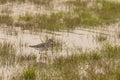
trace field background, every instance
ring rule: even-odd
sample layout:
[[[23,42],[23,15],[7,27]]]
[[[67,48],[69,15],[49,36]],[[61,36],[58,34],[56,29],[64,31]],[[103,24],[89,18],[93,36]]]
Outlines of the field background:
[[[120,22],[120,0],[0,0],[0,80],[120,80]],[[38,51],[29,47],[29,45],[33,45],[48,41],[47,40],[53,38],[54,42],[51,46],[47,52],[47,56],[46,63],[36,62],[39,56]],[[41,52],[42,55],[46,52]]]

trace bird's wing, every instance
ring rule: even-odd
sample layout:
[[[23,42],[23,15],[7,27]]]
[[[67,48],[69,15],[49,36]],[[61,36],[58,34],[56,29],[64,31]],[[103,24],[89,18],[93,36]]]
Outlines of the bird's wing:
[[[40,48],[41,47],[45,47],[45,43],[42,43],[40,44],[28,46],[31,47]]]

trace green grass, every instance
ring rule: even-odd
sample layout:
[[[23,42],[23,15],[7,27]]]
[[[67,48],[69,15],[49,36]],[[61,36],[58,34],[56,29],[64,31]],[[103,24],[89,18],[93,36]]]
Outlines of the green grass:
[[[3,4],[9,1],[7,0],[0,0],[0,3]],[[10,2],[15,0],[11,0],[8,2]]]
[[[120,9],[120,3],[113,2],[104,0],[98,1],[100,0],[96,0],[93,2],[91,2],[92,4],[89,8],[88,6],[90,2],[90,1],[76,0],[72,1],[69,1],[62,3],[66,6],[70,7],[68,12],[60,11],[55,13],[53,12],[49,14],[51,15],[44,14],[40,14],[32,15],[28,13],[24,14],[26,15],[19,16],[19,19],[15,22],[17,23],[13,24],[13,20],[11,16],[7,15],[1,15],[0,18],[1,19],[0,22],[2,24],[12,25],[19,26],[25,29],[29,29],[34,30],[32,29],[40,30],[44,29],[52,31],[58,31],[66,29],[67,30],[72,30],[76,28],[77,27],[88,27],[86,28],[92,27],[90,28],[95,27],[101,25],[108,25],[119,21],[120,19],[120,13],[119,15]],[[53,1],[51,0],[29,0],[29,1],[37,4],[47,4],[47,5]],[[1,12],[9,13],[9,11],[8,10],[4,10]],[[10,0],[10,2],[15,2],[18,0]],[[7,0],[5,0],[6,3]],[[4,0],[0,0],[2,1]],[[24,3],[24,0],[23,1]]]
[[[119,80],[119,74],[120,68],[119,70],[120,63],[119,65],[120,59],[119,61],[120,55],[119,57],[120,50],[119,46],[114,46],[107,44],[107,46],[100,51],[98,51],[87,53],[77,54],[70,56],[66,57],[68,58],[61,57],[55,60],[54,64],[53,64],[55,68],[56,69],[61,70],[59,71],[63,74],[60,76],[62,76],[64,80],[70,79],[69,80],[75,79],[78,80],[78,79],[83,80],[87,79],[88,80]],[[78,75],[79,72],[77,71],[81,70],[82,67],[83,70],[85,69],[86,74],[87,72],[87,76],[82,75]],[[96,69],[101,70],[103,71],[97,72],[96,73]],[[88,65],[88,68],[85,68],[86,65]],[[81,66],[81,68],[77,69],[79,65],[80,68]],[[117,63],[115,62],[118,61]]]
[[[12,3],[17,3],[15,2],[20,3],[27,3],[28,2],[33,3],[39,5],[48,5],[46,6],[51,5],[49,4],[53,1],[51,0],[26,0],[28,1],[24,0],[0,0],[0,4],[6,4],[7,2]]]
[[[112,2],[104,0],[98,1],[100,0],[95,0],[91,7],[88,8],[87,6],[88,6],[89,1],[85,0],[87,1],[78,0],[74,0],[76,1],[67,1],[66,4],[68,5],[75,6],[74,10],[73,8],[75,14],[79,15],[80,18],[81,16],[81,24],[85,26],[92,26],[101,25],[113,23],[119,20],[117,19],[120,19],[120,13],[119,15],[120,9],[120,8],[117,7],[120,7],[120,3],[114,2]],[[100,6],[98,4],[102,5],[101,6],[101,9]]]
[[[16,56],[17,51],[14,44],[13,44],[9,42],[3,41],[5,42],[1,42],[0,45],[0,63],[1,67],[3,65],[13,65],[17,63],[23,63],[27,61],[35,61],[36,57],[37,56],[33,55],[26,56],[19,53],[20,54]],[[32,54],[33,54],[33,53],[32,52]]]
[[[120,39],[120,31],[117,31],[116,34],[118,39]]]
[[[34,27],[38,29],[38,28],[41,29],[45,29],[49,30],[56,31],[67,29],[67,30],[76,28],[77,27],[95,27],[99,25],[104,25],[108,24],[106,25],[113,23],[118,22],[118,21],[120,18],[120,13],[119,15],[120,9],[120,3],[118,3],[107,1],[101,0],[103,1],[95,1],[95,4],[91,5],[94,7],[91,7],[87,8],[88,2],[80,0],[77,0],[73,1],[68,1],[63,5],[69,6],[71,7],[69,12],[63,12],[61,11],[56,13],[52,13],[49,15],[46,14],[42,15],[39,14],[35,15],[31,15],[27,14],[23,16],[20,16],[18,20],[18,23],[16,23],[16,26],[23,26],[29,29],[33,29]],[[101,6],[101,8],[99,8],[98,2]]]
[[[107,35],[103,34],[100,34],[96,36],[96,40],[99,42],[102,42],[107,40]]]
[[[66,57],[62,57],[62,56],[56,59],[55,60],[53,64],[52,65],[48,65],[45,69],[45,67],[39,67],[40,71],[38,71],[39,73],[40,80],[45,79],[49,80],[53,79],[68,80],[74,80],[72,79],[79,80],[86,80],[84,79],[91,80],[119,80],[119,74],[120,68],[119,70],[120,63],[119,65],[120,59],[119,61],[120,56],[118,56],[120,51],[118,50],[120,50],[119,46],[113,46],[107,44],[107,45],[104,49],[92,52],[86,53],[82,53],[81,51],[81,54],[74,54],[65,58]],[[86,75],[85,77],[85,74],[80,72],[85,71]],[[112,46],[111,47],[108,51],[108,45],[109,47]],[[111,54],[112,53],[115,55],[111,56]],[[52,72],[53,74],[55,76],[52,76]],[[38,69],[37,66],[36,69]],[[117,51],[115,50],[118,49]],[[118,61],[117,63],[115,62]],[[89,67],[86,67],[87,66]],[[44,76],[46,77],[43,77]]]
[[[29,57],[22,57],[21,55],[21,58],[17,57],[16,58],[19,58],[21,61],[18,61],[18,64],[24,65],[27,64],[28,68],[24,69],[20,75],[14,76],[14,79],[17,80],[17,79],[22,80],[57,80],[57,79],[62,80],[74,80],[72,79],[79,80],[119,80],[120,78],[120,67],[119,69],[120,63],[120,59],[119,61],[120,55],[120,46],[113,46],[109,44],[104,44],[107,45],[101,48],[103,49],[89,52],[83,52],[81,51],[77,54],[73,54],[66,57],[64,57],[62,56],[55,59],[54,60],[53,64],[49,64],[35,63],[35,58]],[[4,43],[0,43],[0,63],[2,63],[1,66],[10,64],[11,62],[11,65],[15,65],[13,63],[17,62],[15,58],[14,54],[16,53],[13,45],[9,43],[5,42]],[[22,63],[20,62],[22,61]],[[3,63],[4,61],[4,65]]]
[[[111,58],[115,58],[116,59],[120,58],[120,53],[119,55],[120,51],[120,46],[113,46],[109,44],[106,45],[102,48],[105,48],[101,51],[104,52],[106,57]]]
[[[53,14],[55,13],[51,14],[50,16],[46,15],[37,15],[33,16],[25,14],[27,15],[23,16],[20,16],[18,22],[17,24],[16,22],[16,26],[22,26],[20,27],[24,26],[29,28],[29,29],[34,26],[35,28],[36,26],[38,30],[38,28],[41,29],[55,30],[59,30],[61,26],[60,27],[60,22],[59,21],[61,17],[60,18],[59,13],[57,14]],[[21,22],[26,22],[24,24]]]
[[[89,26],[96,26],[101,24],[101,21],[96,17],[92,15],[95,15],[89,12],[83,11],[85,12],[83,12],[78,16],[81,16],[81,23],[80,21],[81,25],[83,25],[84,27]]]
[[[12,25],[14,21],[12,17],[8,15],[0,15],[0,24]]]
[[[120,80],[120,72],[116,72],[115,74],[117,75],[115,75],[117,80]]]
[[[35,68],[33,67],[31,67],[27,69],[23,72],[23,76],[24,80],[37,80],[35,79],[36,77]]]
[[[10,54],[14,54],[15,52],[14,46],[11,44],[7,42],[2,42],[4,43],[0,43],[0,52],[1,56],[8,56]]]
[[[57,30],[57,31],[65,29],[74,29],[76,25],[77,26],[79,23],[79,18],[73,17],[75,18],[70,17],[72,16],[68,14],[70,13],[59,12],[57,13],[51,13],[49,16],[44,14],[45,15],[37,15],[31,16],[33,15],[27,15],[27,14],[24,16],[20,16],[18,20],[18,23],[16,23],[16,26],[22,26],[20,27],[24,26],[28,28],[29,29],[31,29],[31,27],[36,27],[38,29],[43,29],[55,31]]]
[[[98,13],[101,14],[100,16],[102,20],[106,21],[106,24],[108,22],[115,21],[115,19],[119,19],[120,17],[120,13],[119,15],[120,9],[117,8],[120,7],[120,3],[108,2],[104,1],[103,3],[103,7],[101,11]]]
[[[53,0],[30,0],[27,2],[31,2],[38,5],[45,5],[49,6],[50,4]]]
[[[15,57],[15,53],[16,53],[15,49],[13,45],[7,42],[2,42],[4,43],[0,43],[0,56],[1,64],[5,65],[6,64],[12,65],[14,63]]]
[[[54,52],[58,52],[62,51],[62,46],[63,48],[62,43],[62,42],[58,40],[52,39],[54,40],[52,46],[51,51]]]

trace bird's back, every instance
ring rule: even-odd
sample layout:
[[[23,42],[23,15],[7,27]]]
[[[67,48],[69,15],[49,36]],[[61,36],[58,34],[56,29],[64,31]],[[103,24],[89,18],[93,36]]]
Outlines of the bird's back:
[[[48,42],[35,45],[31,45],[28,47],[34,48],[41,51],[46,50],[48,50],[49,46],[50,47],[52,40],[49,40]]]
[[[46,46],[46,43],[43,43],[35,45],[31,45],[28,47],[37,48],[42,48]]]

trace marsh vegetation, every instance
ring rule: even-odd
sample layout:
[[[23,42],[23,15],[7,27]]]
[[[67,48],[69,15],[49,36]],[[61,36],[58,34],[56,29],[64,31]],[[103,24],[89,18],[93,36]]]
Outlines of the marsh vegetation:
[[[120,33],[119,29],[120,25],[120,2],[105,0],[93,0],[95,1],[89,0],[50,0],[0,0],[0,58],[0,80],[74,80],[119,80],[120,78],[120,59],[119,61],[120,55]],[[47,53],[47,63],[35,62],[39,54],[37,53],[45,54],[45,52],[40,52],[36,50],[29,47],[29,45],[32,45],[46,42],[49,38],[53,39],[53,43],[46,53]]]
[[[69,10],[66,12],[61,10],[61,11],[54,12],[54,9],[55,5],[52,9],[48,9],[48,11],[51,10],[51,11],[48,16],[48,14],[40,14],[38,13],[33,15],[33,14],[27,12],[26,11],[24,15],[17,16],[20,17],[16,20],[18,21],[14,20],[10,15],[0,15],[1,17],[0,19],[4,19],[6,20],[1,20],[0,24],[5,24],[14,25],[22,27],[26,27],[26,29],[31,29],[31,27],[35,28],[51,30],[55,30],[71,29],[75,29],[77,27],[89,27],[87,28],[95,27],[99,25],[108,25],[112,23],[118,22],[120,18],[120,13],[119,15],[120,9],[120,3],[103,0],[99,1],[98,0],[92,1],[85,0],[85,1],[80,0],[76,0],[74,1],[67,1],[60,3],[62,4]],[[52,4],[52,0],[48,1],[48,0],[43,1],[41,0],[39,1],[33,0],[33,2],[38,2],[36,3],[40,5],[39,6],[43,6],[40,4],[47,4],[51,2]],[[7,9],[7,11],[5,10],[4,12],[9,12]],[[10,1],[17,2],[13,0],[12,0]],[[14,21],[16,22],[14,23],[13,23]],[[6,0],[5,2],[7,2]],[[30,2],[32,2],[31,0]],[[39,8],[41,7],[37,7]],[[1,12],[3,13],[3,11]]]
[[[65,57],[62,56],[58,58],[55,58],[53,63],[48,65],[49,64],[41,64],[35,63],[35,58],[31,59],[27,59],[23,61],[17,61],[17,58],[19,57],[15,57],[14,48],[11,47],[14,46],[9,44],[9,43],[3,43],[1,48],[0,46],[0,50],[2,49],[2,51],[0,51],[1,58],[1,63],[2,67],[4,65],[15,65],[16,61],[18,65],[19,64],[25,64],[27,61],[27,68],[23,68],[25,69],[18,75],[11,77],[12,79],[19,80],[23,79],[24,80],[41,80],[45,79],[49,80],[51,79],[70,80],[74,79],[79,80],[79,79],[83,80],[86,79],[90,80],[95,79],[112,80],[114,79],[119,80],[120,76],[119,74],[120,68],[119,70],[120,62],[119,60],[120,56],[120,46],[113,46],[109,44],[106,44],[103,49],[95,51],[88,52],[81,52]],[[4,64],[3,63],[4,61]]]

